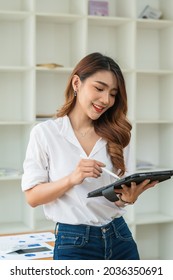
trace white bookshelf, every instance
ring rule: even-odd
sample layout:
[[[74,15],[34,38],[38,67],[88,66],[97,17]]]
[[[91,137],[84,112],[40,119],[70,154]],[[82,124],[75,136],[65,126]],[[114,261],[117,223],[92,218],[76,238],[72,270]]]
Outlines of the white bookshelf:
[[[152,163],[156,169],[173,169],[173,112],[172,108],[173,100],[173,56],[171,55],[173,47],[173,0],[151,0],[109,0],[109,17],[92,16],[88,15],[88,0],[0,0],[0,43],[1,47],[0,58],[0,136],[1,140],[0,151],[0,168],[12,168],[21,172],[30,130],[36,122],[36,115],[49,115],[54,114],[56,110],[63,102],[65,85],[74,66],[82,57],[91,52],[98,51],[113,57],[119,64],[123,71],[127,86],[129,109],[128,114],[133,126],[132,145],[134,156],[133,166],[135,170],[137,160],[148,161]],[[135,205],[127,208],[126,218],[139,247],[141,258],[146,259],[173,259],[173,254],[171,248],[173,244],[173,207],[172,203],[173,189],[173,181],[169,180],[141,195]],[[42,207],[32,209],[26,202],[24,195],[21,190],[21,173],[5,176],[0,173],[0,234],[38,230],[54,229],[54,224],[44,218]],[[147,3],[154,8],[162,10],[164,16],[159,20],[141,19],[137,18]],[[64,66],[53,69],[35,66],[43,63],[56,63]]]

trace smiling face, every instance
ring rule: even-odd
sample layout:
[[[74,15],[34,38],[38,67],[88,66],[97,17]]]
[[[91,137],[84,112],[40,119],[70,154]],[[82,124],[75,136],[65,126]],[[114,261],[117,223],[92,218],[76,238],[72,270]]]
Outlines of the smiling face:
[[[80,79],[76,74],[73,78],[73,87],[76,92],[77,90],[77,97],[75,108],[76,109],[82,114],[84,114],[91,119],[94,120],[98,119],[104,112],[114,105],[117,92],[118,92],[118,84],[117,79],[113,72],[104,70],[103,71],[99,71],[92,75],[82,82],[81,81]]]

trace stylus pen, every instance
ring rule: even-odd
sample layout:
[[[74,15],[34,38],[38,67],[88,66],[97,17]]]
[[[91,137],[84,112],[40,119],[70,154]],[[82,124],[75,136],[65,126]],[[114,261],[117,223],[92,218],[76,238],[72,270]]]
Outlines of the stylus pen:
[[[117,179],[120,179],[120,177],[115,174],[107,169],[108,168],[102,167],[102,170],[109,174],[110,175]]]
[[[110,175],[117,179],[120,179],[120,177],[115,174],[107,169],[108,168],[102,167],[102,170],[109,174]],[[81,155],[79,156],[82,158],[88,159],[89,158]]]

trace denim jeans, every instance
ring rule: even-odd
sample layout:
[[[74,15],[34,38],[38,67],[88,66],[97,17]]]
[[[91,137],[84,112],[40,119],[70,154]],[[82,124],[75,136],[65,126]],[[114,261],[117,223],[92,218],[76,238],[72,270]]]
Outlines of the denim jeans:
[[[82,225],[58,224],[58,230],[55,234],[56,241],[55,239],[54,255],[53,259],[56,260],[139,260],[139,256],[137,246],[127,225],[122,217],[116,218],[108,224],[100,227],[96,226]]]

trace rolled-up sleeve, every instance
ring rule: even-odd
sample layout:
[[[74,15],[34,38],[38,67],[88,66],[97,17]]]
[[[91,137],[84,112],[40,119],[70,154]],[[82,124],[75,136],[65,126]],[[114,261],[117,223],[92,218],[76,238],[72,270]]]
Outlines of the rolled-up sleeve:
[[[46,145],[44,136],[39,126],[36,125],[32,130],[30,134],[30,137],[23,166],[23,170],[24,172],[22,178],[22,190],[24,191],[31,188],[40,183],[48,182],[49,180],[49,164],[47,155],[46,150]]]

